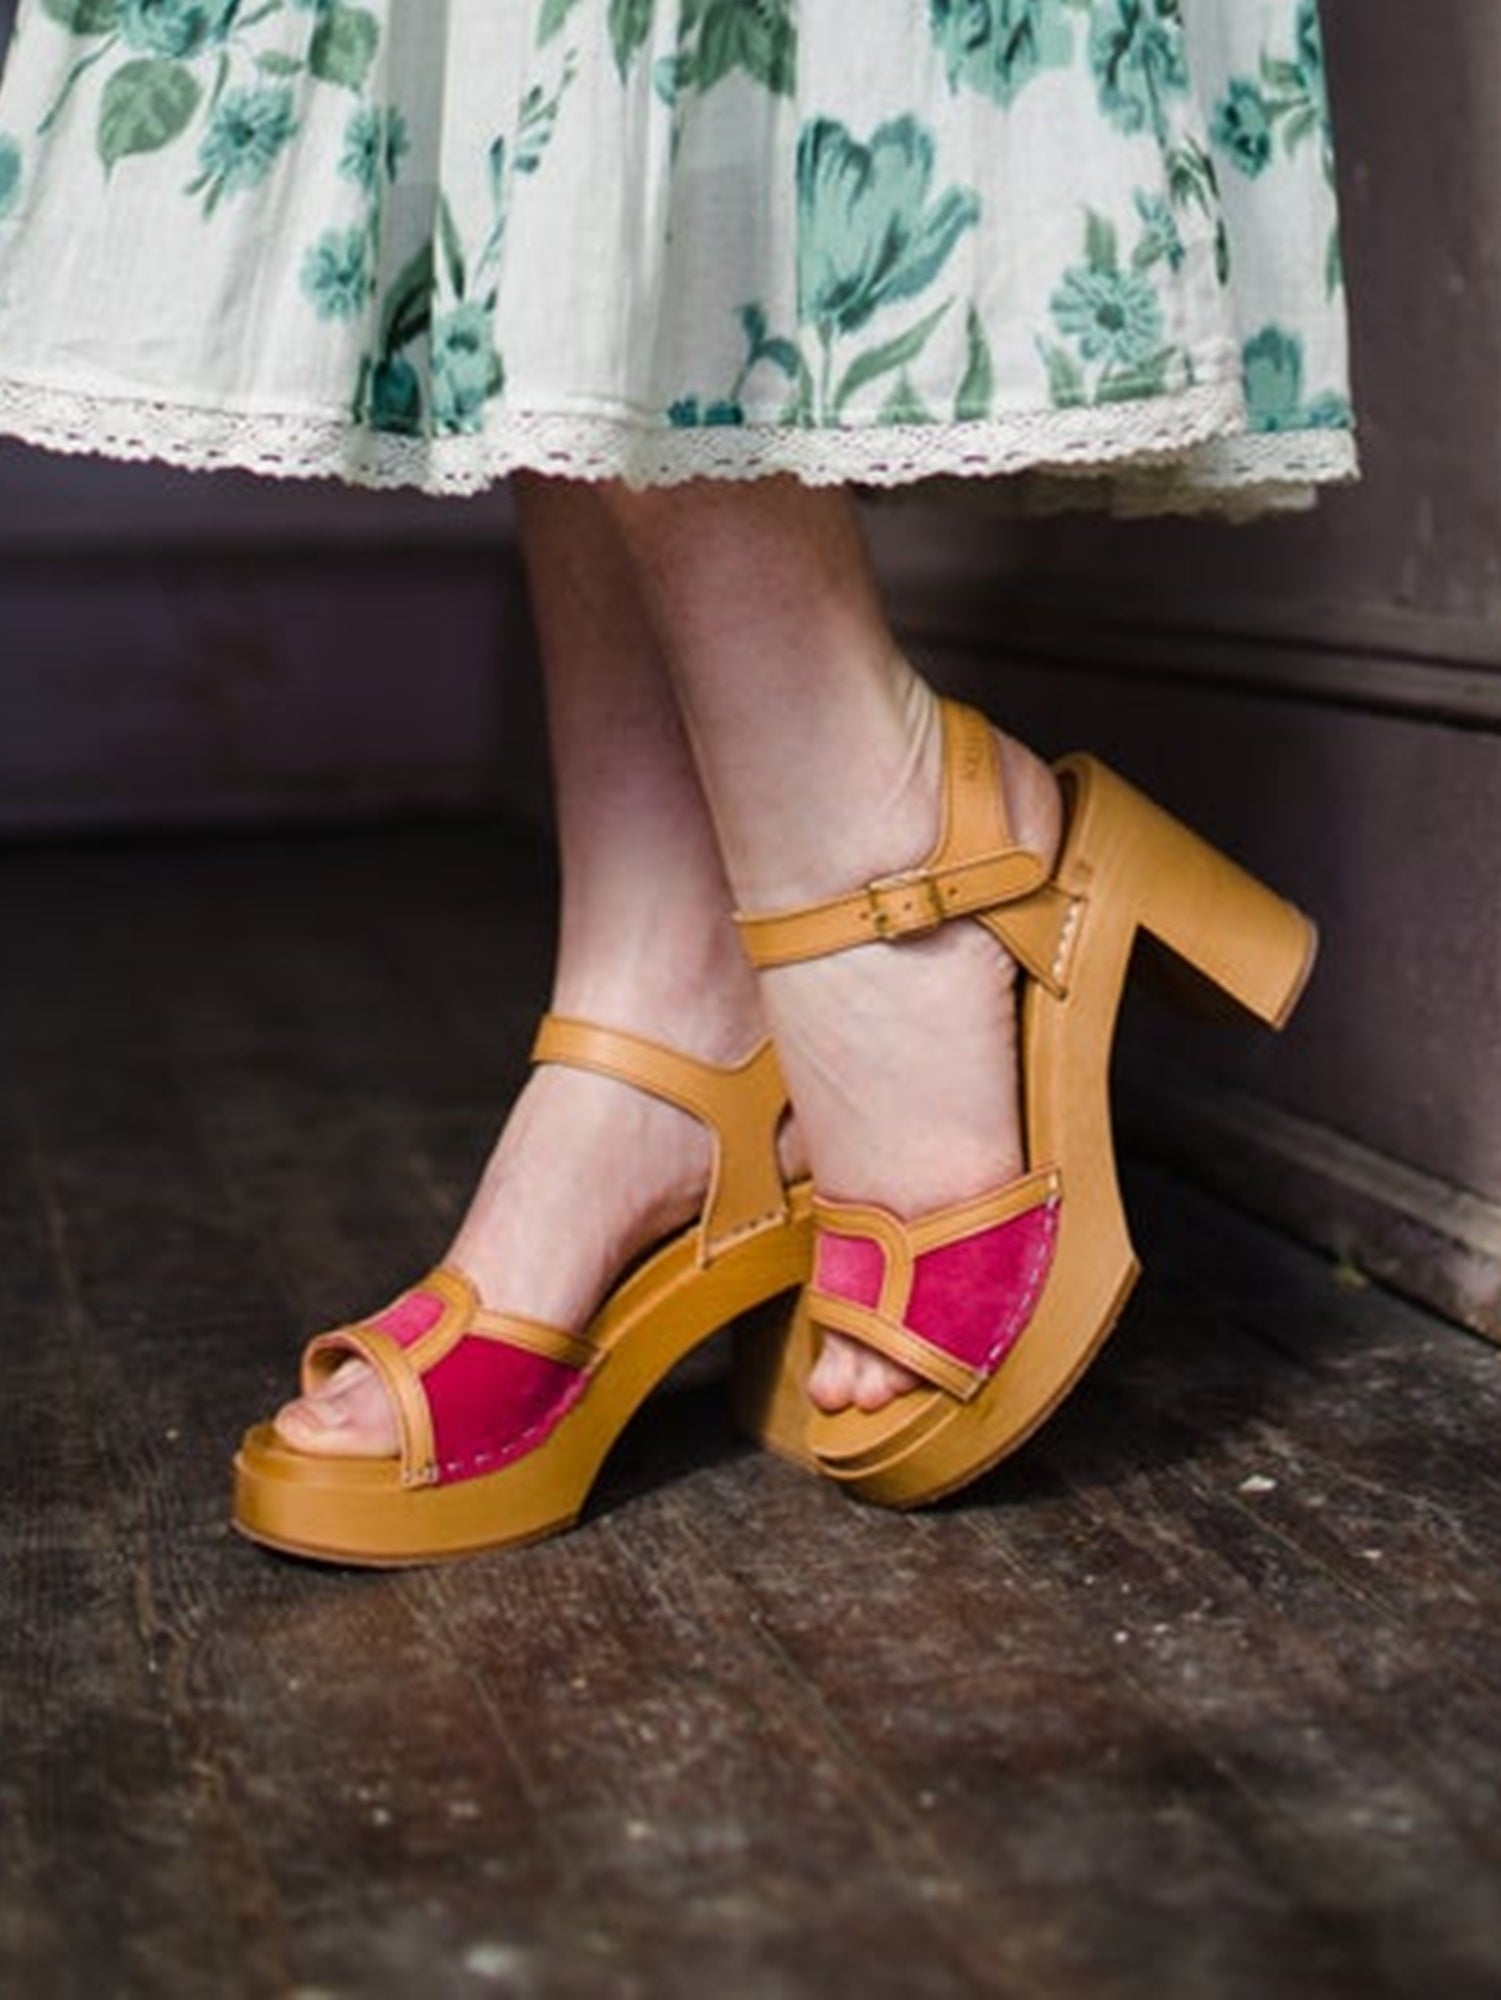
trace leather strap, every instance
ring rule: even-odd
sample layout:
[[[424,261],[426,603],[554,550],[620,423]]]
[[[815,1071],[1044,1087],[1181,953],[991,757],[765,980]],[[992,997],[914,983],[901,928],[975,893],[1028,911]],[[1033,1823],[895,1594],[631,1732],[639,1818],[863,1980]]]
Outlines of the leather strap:
[[[989,1193],[937,1209],[907,1222],[883,1206],[814,1200],[814,1223],[820,1235],[837,1235],[878,1246],[882,1259],[882,1278],[873,1306],[829,1292],[814,1282],[807,1291],[808,1313],[816,1325],[848,1334],[961,1401],[972,1400],[990,1373],[906,1324],[919,1257],[1012,1221],[1061,1198],[1061,1176],[1055,1168],[1032,1170]]]
[[[421,1379],[421,1371],[412,1354],[382,1330],[367,1323],[359,1323],[318,1335],[304,1350],[302,1386],[305,1395],[322,1385],[343,1360],[354,1357],[367,1363],[379,1379],[397,1420],[401,1443],[400,1456],[402,1485],[415,1486],[432,1483],[436,1476],[436,1453],[431,1411]]]
[[[981,1371],[923,1338],[899,1321],[866,1306],[810,1287],[806,1296],[809,1318],[820,1328],[845,1333],[960,1401],[971,1401],[986,1381]]]
[[[776,1149],[777,1135],[787,1107],[787,1095],[771,1040],[763,1041],[741,1064],[731,1066],[714,1065],[634,1034],[548,1014],[540,1025],[531,1056],[535,1063],[558,1063],[613,1077],[690,1113],[708,1128],[713,1148],[710,1182],[699,1226],[698,1260],[704,1268],[733,1243],[785,1221],[789,1209]]]
[[[584,1338],[535,1319],[481,1308],[474,1313],[466,1328],[468,1336],[489,1340],[524,1351],[583,1373],[592,1372],[602,1358],[600,1351]]]
[[[944,756],[940,832],[933,851],[922,865],[873,880],[855,891],[787,911],[736,915],[746,954],[759,969],[789,964],[877,941],[897,942],[931,933],[944,923],[963,916],[980,918],[1033,978],[1062,993],[1074,901],[1052,885],[1043,858],[1015,844],[1006,814],[996,738],[986,718],[976,710],[947,700],[940,702]]]

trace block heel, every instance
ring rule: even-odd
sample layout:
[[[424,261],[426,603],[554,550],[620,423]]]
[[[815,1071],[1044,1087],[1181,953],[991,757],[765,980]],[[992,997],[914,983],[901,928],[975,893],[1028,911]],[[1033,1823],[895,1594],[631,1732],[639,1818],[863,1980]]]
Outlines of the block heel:
[[[1096,894],[1113,902],[1179,964],[1159,975],[1171,992],[1175,976],[1180,995],[1199,1011],[1222,1015],[1237,1009],[1278,1030],[1290,1017],[1312,971],[1317,949],[1317,930],[1306,915],[1096,759],[1075,754],[1056,766],[1066,796],[1077,799],[1081,842],[1094,859]]]

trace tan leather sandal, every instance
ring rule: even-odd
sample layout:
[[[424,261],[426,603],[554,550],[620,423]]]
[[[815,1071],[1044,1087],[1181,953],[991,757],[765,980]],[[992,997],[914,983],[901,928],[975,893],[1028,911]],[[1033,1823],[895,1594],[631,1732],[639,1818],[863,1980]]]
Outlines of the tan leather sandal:
[[[744,1355],[736,1386],[741,1423],[772,1448],[817,1467],[862,1498],[904,1508],[958,1489],[1020,1445],[1060,1403],[1112,1330],[1138,1274],[1116,1178],[1108,1099],[1108,1063],[1118,1005],[1136,937],[1146,932],[1243,1009],[1274,1028],[1284,1025],[1310,973],[1317,937],[1308,919],[1088,755],[1069,756],[1058,765],[1067,825],[1055,868],[1013,843],[1004,806],[996,738],[982,714],[944,702],[943,830],[927,863],[807,909],[741,918],[746,949],[757,967],[780,965],[879,940],[899,946],[961,916],[984,925],[1018,962],[1023,1115],[1029,1171],[1016,1182],[931,1214],[904,1219],[879,1206],[815,1201],[815,1269],[801,1315],[770,1348]],[[924,1384],[876,1412],[812,1410],[803,1393],[820,1326],[850,1334],[920,1376]]]
[[[295,1450],[267,1423],[249,1431],[235,1460],[234,1525],[253,1539],[287,1552],[350,1564],[399,1565],[453,1557],[539,1538],[574,1523],[610,1445],[646,1395],[688,1351],[718,1328],[806,1280],[811,1262],[811,1190],[808,1183],[783,1184],[776,1141],[788,1101],[770,1041],[733,1068],[708,1064],[634,1035],[550,1015],[541,1025],[532,1056],[620,1078],[697,1116],[714,1139],[710,1186],[698,1222],[637,1261],[580,1334],[484,1308],[467,1277],[442,1266],[373,1317],[315,1337],[304,1354],[303,1394],[315,1392],[352,1355],[370,1364],[384,1385],[400,1424],[401,1452],[393,1458],[332,1457]]]

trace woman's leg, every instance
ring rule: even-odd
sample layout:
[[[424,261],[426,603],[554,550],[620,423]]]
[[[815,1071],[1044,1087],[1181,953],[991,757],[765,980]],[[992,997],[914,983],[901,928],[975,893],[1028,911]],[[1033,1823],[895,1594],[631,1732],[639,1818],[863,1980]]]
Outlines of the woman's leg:
[[[736,1061],[766,1032],[759,996],[730,922],[730,894],[677,704],[605,501],[596,487],[529,476],[516,480],[522,538],[545,669],[562,864],[561,933],[552,1002],[553,1010],[654,1037],[710,1061]],[[694,1119],[613,1079],[547,1066],[531,1077],[510,1115],[448,1256],[474,1280],[486,1305],[572,1328],[581,1327],[629,1258],[698,1211],[708,1170],[707,1135]],[[396,1449],[396,1430],[383,1394],[362,1363],[351,1363],[318,1398],[290,1405],[277,1420],[283,1436],[296,1447],[355,1455]]]
[[[673,675],[739,907],[761,911],[823,898],[921,861],[936,840],[940,749],[934,696],[898,651],[883,615],[849,496],[779,478],[741,484],[708,483],[636,494],[614,487],[609,494]],[[908,1216],[991,1189],[1021,1172],[1013,962],[977,925],[957,924],[897,948],[876,944],[763,973],[760,983],[818,1188],[832,1199],[877,1200]],[[879,1407],[913,1382],[904,1370],[841,1336],[826,1336],[811,1392],[823,1408]],[[1050,771],[1018,743],[1002,738],[1003,780],[1015,837],[1051,858],[1061,827],[1058,791]]]

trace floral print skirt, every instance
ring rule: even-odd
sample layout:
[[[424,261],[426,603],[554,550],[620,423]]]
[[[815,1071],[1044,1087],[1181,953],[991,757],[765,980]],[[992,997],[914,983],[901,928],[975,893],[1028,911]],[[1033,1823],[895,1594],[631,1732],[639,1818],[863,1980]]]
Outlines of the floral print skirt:
[[[1070,493],[1125,508],[1269,507],[1354,472],[1330,120],[1315,0],[22,0],[0,88],[0,430],[60,448],[462,493],[519,468],[644,484],[789,472],[807,481],[896,486],[937,476],[1012,480],[1051,500]]]

